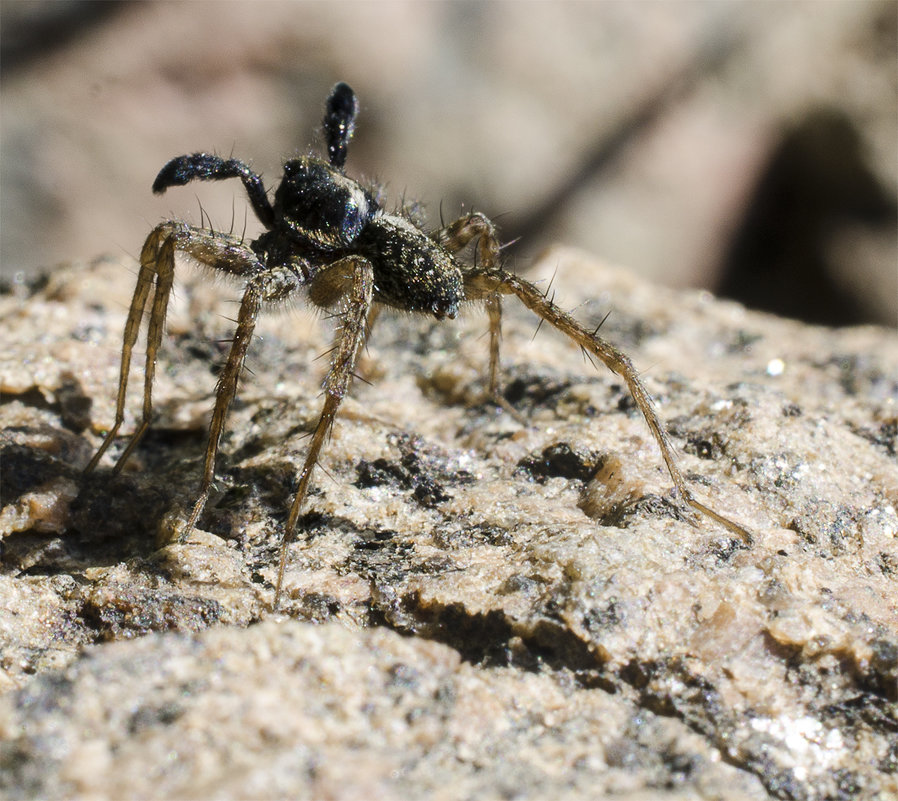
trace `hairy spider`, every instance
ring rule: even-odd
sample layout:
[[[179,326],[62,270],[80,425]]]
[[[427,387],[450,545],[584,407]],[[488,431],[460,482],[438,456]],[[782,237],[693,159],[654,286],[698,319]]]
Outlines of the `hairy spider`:
[[[341,323],[324,385],[324,405],[312,436],[283,535],[274,601],[277,608],[282,589],[287,553],[320,451],[351,382],[358,354],[367,336],[372,310],[382,306],[432,315],[438,319],[454,318],[463,302],[481,301],[487,309],[490,335],[489,393],[496,402],[506,406],[498,391],[501,296],[512,294],[537,315],[601,361],[624,381],[659,447],[673,482],[685,502],[750,544],[752,536],[742,527],[695,499],[676,463],[673,447],[635,368],[626,356],[553,303],[539,288],[499,266],[500,245],[493,222],[475,211],[428,234],[404,212],[388,213],[382,208],[374,190],[344,175],[344,165],[359,106],[353,90],[339,82],[328,97],[323,124],[328,160],[308,156],[286,162],[282,180],[271,203],[260,178],[245,163],[204,153],[176,157],[164,166],[152,184],[155,193],[196,180],[241,179],[253,209],[268,231],[248,244],[241,239],[174,220],[161,223],[150,232],[141,251],[139,273],[124,332],[115,421],[85,471],[93,470],[115,437],[123,421],[130,362],[140,325],[149,304],[142,420],[113,468],[120,471],[150,424],[154,375],[174,274],[176,250],[187,254],[196,261],[242,279],[245,285],[229,355],[219,377],[199,493],[182,533],[188,533],[198,521],[210,494],[221,435],[261,308],[305,289],[312,304],[325,309],[339,307]],[[473,264],[466,264],[458,255],[469,244],[475,246]]]

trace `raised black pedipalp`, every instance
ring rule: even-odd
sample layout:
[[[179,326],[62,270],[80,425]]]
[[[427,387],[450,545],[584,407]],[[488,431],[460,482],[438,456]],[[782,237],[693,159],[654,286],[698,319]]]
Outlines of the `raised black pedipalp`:
[[[331,165],[338,169],[342,170],[346,162],[348,144],[354,132],[355,120],[359,110],[359,105],[355,93],[346,83],[340,82],[334,86],[326,104],[326,112],[322,123],[327,144],[328,158]]]
[[[235,159],[223,159],[212,154],[202,153],[175,157],[161,169],[154,182],[152,188],[154,193],[160,194],[172,186],[182,186],[193,180],[221,180],[238,177],[242,180],[253,209],[260,220],[267,228],[272,228],[274,221],[274,213],[260,176],[255,173],[244,163]]]

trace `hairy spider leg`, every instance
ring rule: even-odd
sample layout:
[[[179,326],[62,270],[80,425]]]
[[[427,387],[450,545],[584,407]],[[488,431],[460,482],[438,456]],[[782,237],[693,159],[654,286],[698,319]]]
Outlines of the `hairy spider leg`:
[[[747,545],[752,544],[752,536],[745,528],[716,512],[694,497],[677,463],[673,447],[657,413],[650,395],[639,378],[637,370],[627,356],[612,345],[582,325],[552,302],[533,284],[501,269],[491,270],[478,268],[465,274],[465,286],[470,298],[487,297],[498,294],[513,294],[530,310],[604,363],[606,367],[623,380],[652,433],[673,482],[684,501],[696,510],[723,526]]]
[[[295,270],[285,266],[263,268],[264,272],[250,278],[246,285],[237,318],[237,323],[228,356],[216,386],[216,398],[209,430],[208,441],[200,490],[191,513],[184,527],[185,535],[195,526],[208,500],[214,478],[215,463],[229,408],[236,394],[240,377],[259,313],[263,305],[287,298],[299,288],[301,281]]]
[[[273,608],[277,609],[283,587],[288,548],[293,539],[300,510],[307,493],[311,477],[323,444],[332,429],[339,406],[350,386],[356,361],[366,338],[374,288],[373,266],[361,256],[348,256],[324,268],[321,275],[329,272],[331,277],[323,279],[333,281],[334,274],[350,284],[345,295],[341,327],[336,337],[333,361],[324,383],[325,402],[312,436],[283,535]]]
[[[752,544],[751,534],[741,526],[716,512],[693,496],[677,464],[674,451],[667,434],[659,419],[650,395],[640,380],[633,364],[624,354],[602,338],[586,329],[572,317],[559,308],[531,283],[496,267],[498,261],[499,243],[492,222],[482,214],[472,213],[436,232],[433,236],[451,251],[459,251],[476,236],[480,236],[477,253],[481,264],[464,274],[467,299],[481,298],[484,302],[489,316],[490,342],[489,391],[493,401],[519,418],[518,414],[499,393],[498,382],[501,328],[501,294],[513,294],[542,320],[546,321],[598,358],[613,372],[622,378],[654,436],[675,486],[686,503],[735,534],[746,544]]]
[[[147,429],[152,410],[152,384],[154,379],[156,358],[164,327],[164,319],[173,282],[173,243],[169,231],[161,226],[151,232],[142,248],[138,278],[124,331],[115,419],[103,442],[85,469],[86,474],[93,470],[114,439],[123,421],[131,358],[145,311],[151,287],[154,291],[148,326],[143,411],[141,422],[125,450],[116,462],[113,472],[118,473]]]
[[[233,237],[197,228],[180,222],[170,221],[159,225],[149,234],[141,251],[141,265],[124,332],[115,420],[100,447],[85,469],[86,474],[93,470],[114,439],[124,419],[125,404],[131,359],[151,290],[155,287],[148,320],[142,418],[135,432],[114,466],[114,474],[121,470],[148,429],[152,416],[152,392],[157,356],[164,332],[164,323],[174,278],[175,251],[185,252],[198,262],[238,276],[251,276],[267,269],[252,250]]]
[[[479,237],[476,250],[477,262],[480,268],[489,271],[494,269],[498,263],[500,246],[495,227],[491,220],[481,213],[473,212],[434,232],[431,236],[453,254],[461,250],[475,238]],[[482,298],[488,315],[490,340],[489,355],[488,394],[490,400],[519,422],[526,425],[524,418],[499,392],[500,352],[502,310],[501,303],[501,295],[496,292],[484,294]]]

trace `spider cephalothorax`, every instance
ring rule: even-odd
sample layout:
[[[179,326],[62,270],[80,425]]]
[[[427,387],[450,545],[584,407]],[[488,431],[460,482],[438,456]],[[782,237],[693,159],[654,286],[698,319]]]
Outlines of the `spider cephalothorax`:
[[[275,597],[276,606],[282,587],[287,552],[319,453],[350,384],[358,354],[366,338],[372,309],[379,305],[451,319],[463,303],[480,300],[488,310],[490,330],[489,390],[492,398],[505,405],[497,392],[502,295],[513,295],[536,314],[601,361],[625,382],[658,444],[674,484],[687,504],[723,525],[747,544],[752,539],[745,529],[710,509],[693,496],[675,461],[673,448],[634,367],[626,356],[559,308],[532,284],[501,268],[496,230],[487,216],[474,212],[429,233],[404,213],[385,213],[374,190],[345,175],[343,169],[358,110],[357,97],[345,83],[337,83],[328,99],[323,124],[328,160],[305,157],[287,162],[272,204],[260,177],[242,162],[204,153],[176,157],[163,167],[152,186],[155,193],[196,180],[242,179],[253,210],[267,230],[253,243],[177,221],[162,222],[148,236],[140,255],[140,271],[125,328],[115,422],[86,470],[93,470],[123,423],[128,373],[142,318],[149,307],[142,422],[114,466],[119,471],[150,424],[155,366],[173,281],[176,251],[184,252],[197,261],[242,279],[245,287],[231,349],[218,381],[201,486],[184,532],[194,527],[210,495],[219,443],[258,315],[265,304],[280,301],[304,289],[313,305],[325,308],[339,307],[341,323],[324,387],[324,406],[312,437],[284,532]],[[472,242],[476,246],[471,264],[459,255]]]

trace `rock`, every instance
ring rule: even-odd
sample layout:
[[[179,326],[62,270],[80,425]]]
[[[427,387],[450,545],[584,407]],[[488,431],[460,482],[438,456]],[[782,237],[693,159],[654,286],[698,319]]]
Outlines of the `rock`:
[[[0,297],[5,352],[0,363],[2,460],[2,774],[8,797],[178,797],[491,798],[890,798],[898,789],[898,512],[898,347],[893,332],[871,327],[830,331],[754,313],[706,294],[660,289],[576,251],[556,249],[543,256],[531,278],[553,284],[557,301],[594,326],[611,310],[601,333],[631,355],[656,398],[697,496],[753,532],[752,547],[681,508],[645,423],[615,376],[580,359],[574,347],[546,329],[510,301],[505,304],[503,355],[505,395],[527,425],[483,402],[487,350],[485,316],[473,312],[458,324],[382,314],[316,476],[289,556],[281,610],[270,610],[280,542],[295,475],[320,407],[319,387],[333,325],[292,309],[274,312],[262,326],[223,440],[215,490],[197,529],[183,541],[169,541],[196,492],[217,368],[226,347],[235,293],[190,273],[178,288],[157,373],[155,425],[120,476],[111,475],[111,455],[87,478],[81,472],[113,418],[121,333],[136,266],[107,260],[59,269],[27,298]],[[123,436],[132,431],[141,396],[142,353],[135,360]]]

